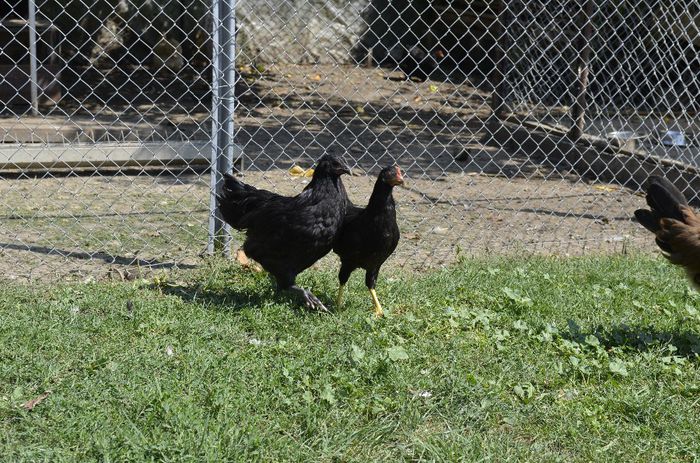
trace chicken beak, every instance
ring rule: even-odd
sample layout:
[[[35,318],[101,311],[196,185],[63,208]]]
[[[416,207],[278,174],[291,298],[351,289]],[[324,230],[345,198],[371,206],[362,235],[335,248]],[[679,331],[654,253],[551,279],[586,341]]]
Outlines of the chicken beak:
[[[395,167],[396,173],[395,177],[392,178],[389,183],[393,186],[402,185],[404,184],[404,180],[400,169],[398,166]]]

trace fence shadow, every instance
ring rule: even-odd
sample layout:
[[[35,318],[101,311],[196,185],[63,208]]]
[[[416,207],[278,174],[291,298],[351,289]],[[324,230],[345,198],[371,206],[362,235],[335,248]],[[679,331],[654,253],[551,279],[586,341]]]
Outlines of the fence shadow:
[[[116,255],[100,251],[93,252],[69,250],[52,247],[26,244],[8,243],[0,243],[0,249],[7,250],[25,251],[31,253],[63,257],[65,258],[83,260],[89,261],[94,260],[100,260],[107,264],[113,264],[131,267],[136,267],[147,268],[151,270],[180,268],[183,269],[192,269],[197,267],[195,265],[187,264],[179,264],[175,262],[163,262],[156,259],[148,259],[134,258]]]

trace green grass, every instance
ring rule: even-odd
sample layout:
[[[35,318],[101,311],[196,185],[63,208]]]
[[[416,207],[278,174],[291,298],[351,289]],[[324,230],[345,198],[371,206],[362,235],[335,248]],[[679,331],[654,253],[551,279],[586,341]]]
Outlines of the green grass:
[[[656,258],[631,256],[602,258],[466,260],[451,269],[420,275],[385,272],[377,292],[389,312],[385,319],[374,320],[361,274],[352,276],[346,307],[327,317],[305,312],[274,296],[266,275],[243,272],[229,264],[216,263],[193,274],[181,274],[151,282],[38,286],[5,285],[0,291],[0,452],[3,461],[430,461],[697,461],[700,448],[700,370],[696,354],[700,349],[700,297],[688,290],[680,272]],[[306,272],[300,282],[331,301],[337,287],[333,273]],[[30,411],[21,405],[47,391],[49,395]]]

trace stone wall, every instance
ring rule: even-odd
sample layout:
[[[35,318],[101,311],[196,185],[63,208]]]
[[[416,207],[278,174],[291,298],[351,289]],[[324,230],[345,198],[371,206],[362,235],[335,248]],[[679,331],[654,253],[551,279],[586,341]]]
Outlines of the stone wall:
[[[351,61],[358,52],[358,45],[368,28],[363,18],[369,14],[370,0],[247,0],[237,2],[237,20],[238,26],[237,45],[240,49],[243,59],[263,63],[276,62],[299,63],[345,63]]]

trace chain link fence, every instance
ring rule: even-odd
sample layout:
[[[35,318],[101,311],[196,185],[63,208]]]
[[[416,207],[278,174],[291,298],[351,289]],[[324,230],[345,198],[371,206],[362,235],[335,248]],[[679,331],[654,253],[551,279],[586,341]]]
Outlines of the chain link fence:
[[[0,6],[0,271],[9,279],[130,278],[144,271],[197,266],[212,244],[211,168],[222,156],[252,184],[290,195],[301,191],[309,180],[292,167],[310,168],[323,153],[343,153],[356,174],[344,180],[353,202],[366,203],[379,168],[395,161],[406,172],[407,186],[395,192],[403,238],[391,263],[410,268],[447,265],[462,255],[517,253],[576,254],[651,248],[648,237],[630,217],[643,200],[637,192],[649,173],[664,173],[695,199],[699,134],[696,115],[700,94],[700,8],[694,2],[628,1],[357,0],[129,0],[89,2],[80,0],[4,0]]]

